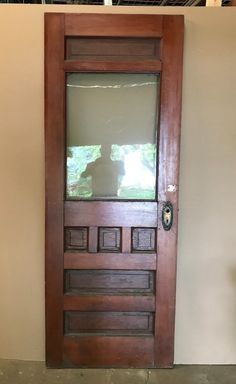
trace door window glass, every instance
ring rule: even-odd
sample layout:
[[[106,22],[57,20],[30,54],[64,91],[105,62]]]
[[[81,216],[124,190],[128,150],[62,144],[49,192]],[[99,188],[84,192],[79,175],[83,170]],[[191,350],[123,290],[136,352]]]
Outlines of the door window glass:
[[[159,76],[150,74],[98,74],[71,73],[67,74],[66,95],[67,147],[67,167],[66,189],[67,199],[117,199],[154,200],[156,187],[156,133],[159,90]]]

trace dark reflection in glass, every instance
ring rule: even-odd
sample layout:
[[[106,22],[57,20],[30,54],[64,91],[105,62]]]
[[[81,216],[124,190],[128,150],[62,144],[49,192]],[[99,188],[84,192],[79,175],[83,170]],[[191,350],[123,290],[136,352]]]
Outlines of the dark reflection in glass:
[[[138,199],[151,200],[155,199],[156,175],[156,113],[158,77],[154,75],[112,74],[69,74],[67,80],[67,199]]]

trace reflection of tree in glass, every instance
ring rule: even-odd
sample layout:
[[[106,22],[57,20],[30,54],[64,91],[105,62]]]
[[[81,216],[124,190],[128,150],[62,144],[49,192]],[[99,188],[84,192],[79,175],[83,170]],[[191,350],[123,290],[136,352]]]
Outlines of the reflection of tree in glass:
[[[100,145],[96,145],[92,146],[86,146],[68,147],[67,152],[67,197],[88,197],[92,195],[90,179],[81,178],[81,174],[85,171],[87,164],[92,162],[101,156]]]
[[[151,200],[155,198],[156,151],[156,146],[153,144],[148,144],[121,145],[113,144],[115,145],[103,147],[103,152],[101,155],[101,145],[69,147],[67,150],[67,196],[70,198],[76,198],[107,197],[111,197],[123,199],[146,199]],[[131,165],[129,162],[130,156],[137,154],[140,162],[134,165],[135,168],[131,175],[137,174],[136,181],[129,180],[128,174],[124,174],[127,170],[125,164],[129,164],[129,169]],[[144,173],[151,175],[152,183],[145,184]]]

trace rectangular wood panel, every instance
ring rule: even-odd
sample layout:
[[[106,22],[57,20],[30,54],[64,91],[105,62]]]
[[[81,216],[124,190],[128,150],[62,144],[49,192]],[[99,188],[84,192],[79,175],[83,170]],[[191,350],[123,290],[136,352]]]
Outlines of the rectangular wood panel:
[[[158,38],[162,37],[162,16],[150,15],[140,15],[110,14],[69,14],[65,14],[65,36],[94,36],[101,37],[99,36],[114,37],[147,37]]]
[[[122,252],[125,253],[130,253],[131,251],[131,228],[127,227],[123,227],[122,230]],[[126,257],[126,262],[128,258],[129,257]],[[150,268],[145,268],[148,269]]]
[[[137,293],[141,294],[154,292],[154,272],[148,271],[135,271],[113,270],[65,270],[65,293],[76,293],[80,294],[99,293],[113,293],[117,294],[121,293],[125,294],[130,293]]]
[[[104,269],[143,270],[156,270],[156,254],[145,254],[141,253],[133,254],[128,253],[126,254],[117,253],[93,254],[88,253],[66,252],[64,255],[64,269]]]
[[[153,314],[148,312],[65,312],[65,335],[74,334],[82,334],[89,333],[96,334],[101,333],[117,335],[131,334],[152,334],[153,330]]]
[[[154,338],[150,336],[90,336],[76,337],[64,336],[64,354],[66,365],[71,366],[78,365],[84,367],[104,367],[108,366],[113,367],[153,367],[153,360]]]
[[[92,253],[96,253],[98,249],[98,228],[96,227],[89,227],[89,252]]]
[[[129,227],[153,227],[157,226],[157,202],[109,202],[93,201],[89,202],[83,201],[65,201],[65,226],[113,226],[120,227],[124,226]]]
[[[112,72],[145,73],[155,72],[156,73],[161,71],[162,67],[161,61],[157,59],[149,59],[140,61],[140,60],[130,58],[130,59],[125,61],[123,60],[113,60],[110,58],[106,60],[104,58],[100,59],[95,58],[91,59],[86,57],[82,59],[75,61],[65,61],[63,66],[65,71],[68,72],[105,72],[107,73]]]
[[[102,56],[104,58],[105,55],[108,59],[112,57],[120,60],[123,58],[124,60],[131,57],[137,57],[141,60],[147,58],[159,58],[160,40],[151,38],[114,38],[104,37],[100,38],[94,37],[68,37],[66,40],[66,60],[79,60],[85,57],[89,58]]]
[[[86,311],[138,311],[155,312],[155,295],[148,295],[144,296],[138,295],[134,296],[128,295],[90,295],[75,296],[69,295],[64,295],[64,310],[73,311],[71,310]]]

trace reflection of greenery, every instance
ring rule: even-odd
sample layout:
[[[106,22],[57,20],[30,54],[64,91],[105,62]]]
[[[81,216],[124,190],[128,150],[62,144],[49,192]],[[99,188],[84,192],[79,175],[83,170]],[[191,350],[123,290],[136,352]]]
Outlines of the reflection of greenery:
[[[119,194],[119,198],[124,199],[132,199],[137,200],[135,199],[146,200],[154,200],[155,198],[155,191],[152,189],[143,189],[132,187],[124,187],[124,186],[120,188]]]
[[[87,165],[92,162],[101,157],[101,145],[95,145],[93,146],[85,146],[69,147],[67,151],[67,195],[71,198],[91,198],[92,194],[92,189],[91,176],[83,177],[81,175],[86,169]],[[125,161],[125,157],[129,154],[139,150],[141,158],[142,164],[154,174],[155,174],[156,162],[156,145],[147,143],[149,144],[119,145],[111,145],[111,153],[110,157],[112,161]],[[155,198],[155,192],[153,188],[147,189],[142,188],[138,185],[133,185],[131,186],[122,186],[119,191],[119,198],[124,199],[144,199],[151,200]]]
[[[85,170],[88,164],[96,160],[101,156],[101,145],[95,145],[93,146],[87,146],[69,147],[67,150],[67,193],[68,197],[77,197],[84,198],[92,196],[91,183],[91,177],[82,178],[81,175]]]
[[[146,143],[148,144],[144,144],[124,145],[123,146],[117,145],[112,145],[112,149],[111,158],[113,161],[116,160],[120,160],[124,161],[126,155],[137,150],[141,151],[141,156],[142,162],[145,166],[153,172],[154,170],[155,172],[156,160],[156,147],[154,144]]]

